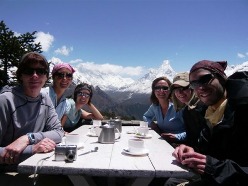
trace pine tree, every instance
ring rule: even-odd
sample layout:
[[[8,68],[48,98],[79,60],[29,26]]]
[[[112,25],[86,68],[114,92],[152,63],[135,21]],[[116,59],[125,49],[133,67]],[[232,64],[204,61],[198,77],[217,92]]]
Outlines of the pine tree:
[[[14,67],[18,67],[18,64],[20,60],[23,55],[24,54],[31,51],[35,51],[41,53],[41,45],[40,43],[36,43],[34,42],[35,38],[36,31],[35,31],[31,33],[28,32],[24,34],[18,35],[17,35],[7,27],[3,20],[0,23],[0,76],[1,80],[0,85],[14,84],[16,83],[15,72],[10,72],[10,68]],[[10,78],[10,76],[14,77],[15,78]],[[10,74],[7,73],[9,72]]]

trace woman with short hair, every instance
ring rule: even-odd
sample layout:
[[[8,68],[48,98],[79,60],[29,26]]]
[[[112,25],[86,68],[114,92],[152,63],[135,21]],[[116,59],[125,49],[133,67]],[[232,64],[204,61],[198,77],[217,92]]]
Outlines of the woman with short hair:
[[[86,83],[82,83],[82,84],[77,85],[74,91],[74,95],[72,100],[72,98],[70,98],[66,100],[67,104],[66,112],[64,116],[62,118],[62,125],[65,131],[69,132],[77,128],[83,124],[79,123],[80,119],[92,119],[101,120],[104,118],[103,117],[99,111],[94,105],[91,101],[93,94],[92,86]],[[82,110],[84,109],[82,108],[86,106],[91,112],[87,112],[86,110]]]

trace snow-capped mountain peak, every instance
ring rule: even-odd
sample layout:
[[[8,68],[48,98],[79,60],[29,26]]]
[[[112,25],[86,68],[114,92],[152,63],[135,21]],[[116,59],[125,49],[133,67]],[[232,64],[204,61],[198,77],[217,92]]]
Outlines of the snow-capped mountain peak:
[[[142,77],[136,80],[129,78],[125,78],[120,75],[114,75],[110,73],[105,73],[101,72],[97,69],[93,69],[85,68],[82,66],[73,67],[77,70],[75,71],[73,80],[76,85],[82,82],[87,82],[95,87],[97,86],[104,91],[116,91],[121,92],[142,93],[149,94],[151,91],[151,87],[152,81],[156,78],[161,76],[165,76],[172,81],[177,72],[174,71],[171,66],[169,60],[164,60],[160,67],[156,68],[152,68]],[[225,72],[228,76],[232,74],[237,71],[248,71],[248,61],[242,64],[238,65],[234,65],[228,66]],[[57,61],[52,63],[54,64],[58,63]]]

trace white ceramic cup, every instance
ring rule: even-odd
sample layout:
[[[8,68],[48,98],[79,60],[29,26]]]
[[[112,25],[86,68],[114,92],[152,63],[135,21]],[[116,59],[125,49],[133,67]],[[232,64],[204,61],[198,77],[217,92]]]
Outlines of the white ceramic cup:
[[[148,127],[148,122],[144,121],[140,121],[140,127]]]
[[[92,128],[92,129],[96,135],[97,136],[99,136],[101,132],[102,128],[101,130],[100,126],[96,126]]]
[[[93,126],[101,126],[102,123],[101,120],[93,120]]]
[[[93,126],[91,128],[90,132],[95,135],[98,136],[100,135],[101,129],[100,127],[102,124],[101,120],[93,120]]]
[[[138,127],[137,130],[138,134],[145,135],[147,135],[149,132],[149,128],[147,127]]]
[[[132,153],[142,153],[145,149],[145,144],[143,139],[129,139],[128,142],[128,150]]]
[[[78,134],[66,134],[65,137],[65,144],[68,145],[76,145],[80,144],[80,135]]]

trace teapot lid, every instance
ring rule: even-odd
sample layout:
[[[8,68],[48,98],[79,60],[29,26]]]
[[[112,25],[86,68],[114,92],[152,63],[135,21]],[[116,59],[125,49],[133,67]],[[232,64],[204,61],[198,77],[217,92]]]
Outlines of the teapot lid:
[[[120,117],[118,116],[114,117],[113,119],[111,118],[110,117],[110,121],[121,121]]]
[[[100,128],[114,128],[114,126],[109,124],[110,123],[106,123],[105,125],[100,126]]]

